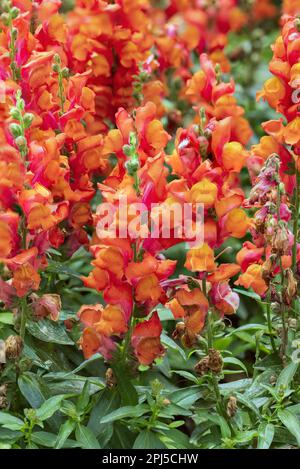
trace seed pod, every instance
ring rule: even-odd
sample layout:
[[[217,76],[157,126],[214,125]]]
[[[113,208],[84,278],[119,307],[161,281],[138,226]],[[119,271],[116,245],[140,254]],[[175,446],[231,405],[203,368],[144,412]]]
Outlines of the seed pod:
[[[206,374],[210,371],[209,362],[209,358],[210,357],[206,356],[198,362],[195,366],[194,368],[195,372],[201,376],[205,375]]]
[[[111,389],[117,384],[117,380],[111,367],[106,370],[105,376],[106,382],[106,386],[110,389]]]
[[[291,269],[286,269],[285,273],[287,281],[286,289],[284,291],[284,297],[286,304],[290,304],[292,300],[297,294],[297,282]]]
[[[21,337],[19,336],[15,336],[11,335],[6,339],[5,343],[5,347],[6,357],[9,359],[15,359],[19,357],[22,351],[23,347],[23,341]]]
[[[186,328],[184,322],[178,322],[176,325],[176,327],[172,335],[173,339],[183,338],[181,337],[184,335]]]
[[[4,396],[0,396],[0,409],[6,409],[8,406],[8,401],[6,397]]]
[[[223,367],[223,360],[221,355],[219,351],[214,349],[209,349],[208,353],[209,355],[209,364],[211,371],[217,374],[218,373],[220,373]]]
[[[238,407],[237,405],[237,401],[236,397],[232,396],[230,396],[228,401],[227,406],[226,412],[229,418],[232,418],[236,413]]]

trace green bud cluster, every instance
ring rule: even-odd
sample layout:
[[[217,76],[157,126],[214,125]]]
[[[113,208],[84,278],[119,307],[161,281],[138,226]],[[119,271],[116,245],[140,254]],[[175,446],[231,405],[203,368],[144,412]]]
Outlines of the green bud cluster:
[[[20,69],[17,64],[16,59],[17,49],[16,44],[18,36],[18,30],[13,25],[13,21],[19,16],[20,12],[19,8],[12,6],[11,0],[3,0],[2,5],[2,9],[3,13],[1,15],[1,19],[4,25],[8,27],[10,36],[9,45],[9,56],[11,61],[10,66],[13,80],[16,81],[20,80],[21,76]]]
[[[9,130],[14,139],[15,143],[19,150],[24,159],[28,153],[27,140],[25,134],[26,130],[30,127],[33,121],[34,117],[31,113],[24,112],[25,108],[25,103],[21,96],[21,92],[22,91],[18,90],[16,96],[16,105],[10,109],[10,115],[16,122],[10,123]]]
[[[143,64],[139,64],[139,70],[138,74],[133,75],[133,96],[136,100],[139,105],[142,103],[143,99],[143,85],[148,82],[151,78],[151,76],[148,72],[143,69]]]
[[[58,95],[60,102],[61,108],[60,115],[64,115],[64,107],[66,100],[64,87],[63,83],[63,79],[67,79],[70,75],[70,70],[66,67],[62,67],[61,59],[59,55],[55,54],[54,58],[54,62],[52,66],[52,70],[58,75],[58,82],[59,86],[58,91]]]
[[[125,144],[123,147],[123,152],[128,158],[125,164],[126,169],[128,174],[134,178],[135,182],[134,187],[138,195],[140,194],[139,182],[137,172],[140,167],[139,157],[137,152],[138,140],[136,134],[133,132],[131,132],[129,138],[129,144]]]

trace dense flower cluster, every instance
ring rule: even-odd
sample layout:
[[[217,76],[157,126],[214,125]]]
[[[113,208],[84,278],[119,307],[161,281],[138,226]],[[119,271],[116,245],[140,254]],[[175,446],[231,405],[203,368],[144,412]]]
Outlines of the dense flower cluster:
[[[295,235],[290,231],[291,201],[287,194],[294,190],[298,176],[286,174],[288,169],[298,168],[300,118],[298,106],[300,33],[298,19],[284,16],[282,34],[276,41],[270,69],[274,76],[266,82],[261,95],[286,118],[263,124],[267,135],[252,150],[251,158],[245,147],[252,136],[252,131],[236,98],[234,80],[223,78],[231,70],[225,51],[228,33],[240,31],[247,23],[276,15],[277,10],[267,1],[254,2],[249,13],[244,12],[235,0],[221,0],[217,2],[173,0],[165,7],[146,0],[119,0],[112,2],[97,0],[76,0],[74,9],[64,16],[60,12],[61,2],[57,0],[4,0],[1,6],[0,59],[0,261],[3,266],[0,284],[1,301],[16,308],[21,321],[20,334],[24,337],[26,317],[58,319],[61,306],[60,296],[41,287],[51,250],[68,258],[83,245],[93,256],[91,273],[82,279],[85,286],[99,292],[99,304],[83,305],[78,313],[82,328],[80,344],[86,359],[98,351],[108,360],[120,352],[124,357],[132,349],[139,364],[149,365],[165,352],[160,340],[162,329],[158,310],[163,305],[171,310],[177,322],[173,337],[180,338],[185,346],[191,347],[204,327],[209,310],[213,309],[221,315],[235,313],[240,299],[228,284],[231,278],[243,272],[236,283],[264,295],[281,265],[293,267],[285,273],[286,281],[292,284],[298,253]],[[172,205],[184,209],[185,204],[192,206],[190,234],[179,235],[177,218],[171,216],[168,236],[164,236],[164,222]],[[254,242],[246,241],[235,263],[221,263],[222,245],[230,237],[243,239],[249,229]],[[149,235],[149,220],[136,226],[132,207],[141,206],[146,213],[155,203],[156,207],[151,216],[157,231],[156,238]],[[185,274],[177,275],[177,261],[168,257],[168,248],[186,242]],[[256,184],[246,202],[239,175],[246,163]],[[198,244],[194,235],[198,203],[203,207],[204,242]],[[109,203],[109,225],[115,227],[117,236],[111,237],[100,228],[108,215],[102,210]],[[244,208],[261,206],[252,221]],[[127,201],[126,209],[119,204],[123,197]],[[289,3],[283,6],[288,14],[292,8]],[[180,99],[186,106],[177,107]],[[280,155],[269,158],[271,152]]]
[[[259,144],[253,146],[248,164],[253,181],[253,188],[246,206],[260,208],[255,215],[252,235],[253,243],[246,242],[237,259],[245,272],[239,279],[239,283],[247,288],[251,286],[258,294],[263,295],[267,290],[267,285],[263,279],[277,274],[273,264],[281,259],[284,266],[292,266],[295,273],[298,260],[297,223],[293,234],[287,226],[291,219],[291,210],[294,205],[295,215],[298,208],[299,200],[298,188],[299,182],[300,126],[299,101],[300,71],[299,67],[300,55],[300,33],[298,29],[298,21],[295,17],[283,16],[282,34],[277,38],[273,48],[273,57],[270,64],[270,70],[274,76],[266,81],[262,91],[258,93],[258,98],[263,97],[273,109],[283,116],[276,120],[272,120],[264,123],[263,127],[268,135],[261,138]],[[274,259],[273,253],[279,254],[278,260]],[[264,265],[269,272],[264,272]],[[261,263],[265,255],[266,261]]]

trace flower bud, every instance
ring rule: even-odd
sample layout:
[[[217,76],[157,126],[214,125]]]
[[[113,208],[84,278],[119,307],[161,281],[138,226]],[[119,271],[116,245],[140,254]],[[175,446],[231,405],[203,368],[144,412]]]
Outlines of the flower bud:
[[[61,74],[62,72],[62,76],[63,78],[67,78],[69,77],[69,73],[70,73],[68,68],[66,67],[62,69]]]
[[[6,13],[2,13],[1,15],[1,19],[4,25],[7,26],[8,26],[9,22],[9,15]]]
[[[125,163],[125,166],[127,170],[129,175],[132,176],[136,173],[139,168],[139,162],[137,158],[135,158],[130,160]]]
[[[127,144],[126,143],[123,147],[123,151],[126,156],[130,157],[132,154],[132,150],[133,150],[131,146]]]
[[[10,110],[10,114],[12,118],[18,121],[20,121],[22,117],[22,116],[18,108],[16,107],[12,107]]]
[[[61,63],[61,59],[59,55],[60,54],[55,54],[54,59],[54,63],[60,65]]]
[[[136,147],[138,143],[137,137],[135,133],[134,132],[130,132],[129,138],[129,142],[131,146]]]
[[[20,11],[17,7],[13,7],[11,10],[11,17],[12,19],[16,19],[19,15]]]
[[[18,36],[18,32],[17,28],[12,28],[11,32],[11,36],[14,41],[16,41]]]
[[[27,145],[27,141],[25,137],[23,136],[18,136],[15,140],[16,145],[20,148],[25,147]]]
[[[11,134],[12,134],[15,139],[22,136],[22,129],[20,125],[16,123],[12,123],[11,125],[10,123],[9,130]]]
[[[30,113],[26,113],[23,118],[25,127],[27,130],[30,127],[33,121],[34,117],[34,115]]]

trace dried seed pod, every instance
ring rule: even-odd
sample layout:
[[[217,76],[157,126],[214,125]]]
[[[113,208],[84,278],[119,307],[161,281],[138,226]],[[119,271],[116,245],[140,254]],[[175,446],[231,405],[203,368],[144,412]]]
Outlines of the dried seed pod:
[[[282,223],[276,227],[274,235],[272,241],[272,250],[273,252],[278,254],[279,255],[283,255],[287,253],[289,249],[289,237],[288,232],[285,226]]]
[[[181,338],[184,334],[186,329],[184,322],[178,322],[174,331],[173,332],[172,336],[174,340]]]
[[[285,273],[287,281],[286,285],[286,289],[284,291],[284,297],[286,304],[290,304],[292,300],[297,294],[297,282],[291,269],[286,269]]]
[[[186,331],[182,336],[181,339],[182,345],[187,348],[191,348],[192,346],[196,344],[197,340],[197,336],[195,334]]]
[[[110,389],[114,387],[117,383],[117,380],[111,367],[106,370],[105,376],[106,382],[106,386]]]
[[[223,360],[221,355],[219,351],[214,349],[209,349],[208,353],[209,355],[209,364],[211,371],[217,374],[218,373],[220,373],[223,367]]]
[[[9,359],[15,359],[19,357],[22,351],[23,347],[23,341],[21,337],[19,336],[15,336],[11,335],[6,339],[5,344],[5,349],[6,357]]]
[[[0,396],[0,409],[6,409],[8,406],[8,401],[6,397],[7,396]]]
[[[7,388],[8,388],[7,384],[2,384],[0,387],[0,396],[6,396],[7,394]]]
[[[194,368],[195,372],[201,376],[205,375],[206,374],[210,371],[209,362],[209,358],[210,357],[206,356],[198,362],[195,366]]]
[[[227,406],[226,412],[229,418],[232,418],[236,413],[238,407],[237,405],[237,401],[236,397],[232,396],[230,396],[228,401]]]
[[[165,406],[169,405],[171,402],[169,399],[165,398],[164,400],[163,398],[162,404]]]

